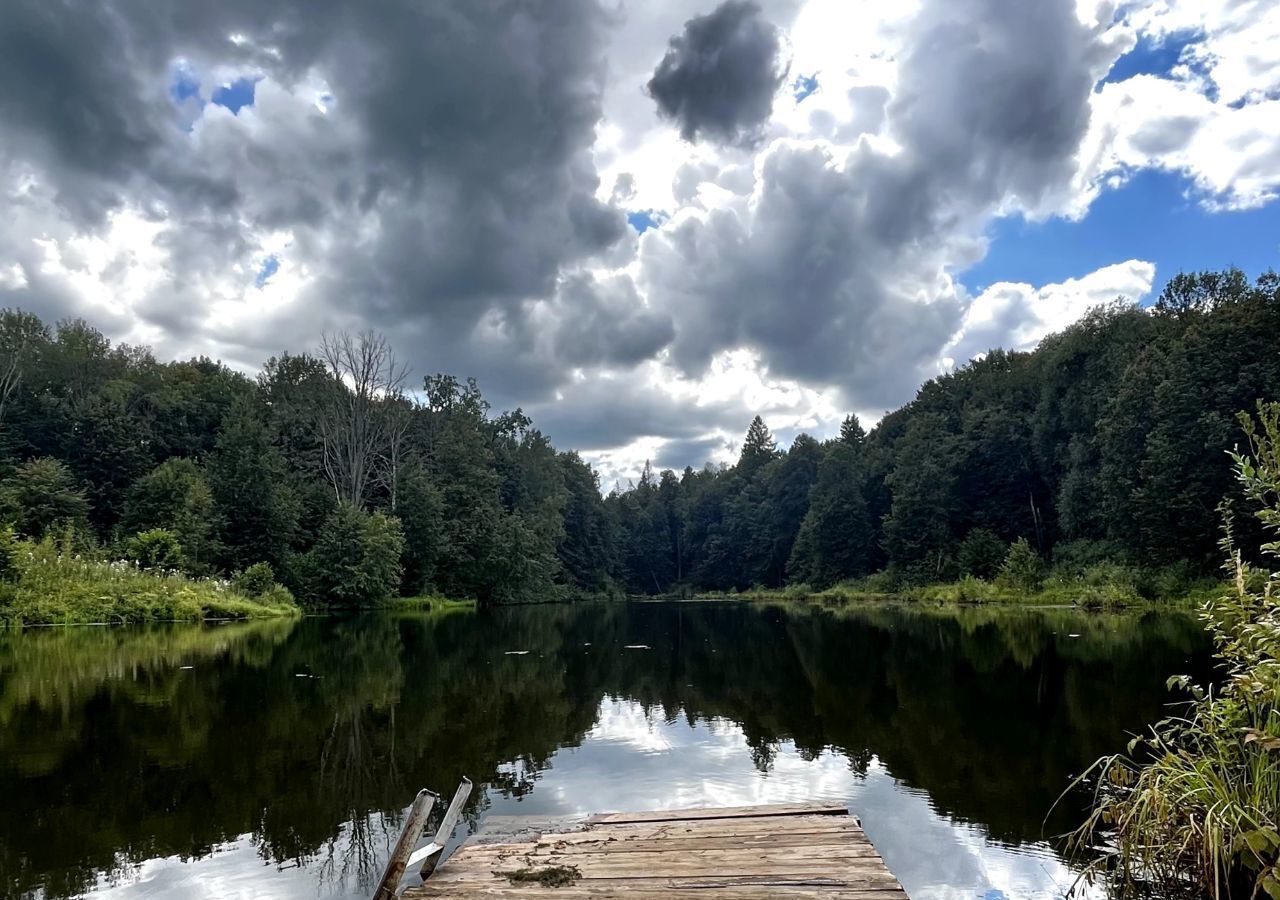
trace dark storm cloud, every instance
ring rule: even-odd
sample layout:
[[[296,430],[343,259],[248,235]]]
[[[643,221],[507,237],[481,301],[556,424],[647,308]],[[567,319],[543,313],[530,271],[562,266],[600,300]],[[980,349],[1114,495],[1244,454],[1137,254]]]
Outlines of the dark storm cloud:
[[[690,142],[703,138],[727,144],[750,143],[770,116],[774,97],[786,77],[788,66],[779,29],[762,18],[760,6],[748,0],[727,0],[709,14],[688,19],[681,33],[671,38],[667,51],[645,88],[658,106],[660,114],[676,123],[683,138]]]
[[[631,366],[652,358],[675,337],[675,325],[669,313],[649,310],[640,297],[631,278],[624,276],[602,279],[587,275],[575,275],[566,279],[557,293],[558,308],[551,310],[557,321],[548,331],[553,337],[556,357],[571,365],[582,366]]]
[[[562,271],[607,250],[629,235],[622,210],[596,200],[597,176],[589,153],[600,114],[604,43],[610,20],[593,0],[534,5],[504,0],[445,5],[395,0],[373,6],[351,0],[229,0],[215,4],[175,4],[162,0],[106,0],[88,5],[57,0],[10,0],[0,18],[0,160],[30,172],[50,200],[44,216],[65,230],[91,229],[122,204],[157,210],[172,227],[162,239],[171,256],[172,283],[134,308],[174,337],[196,337],[208,282],[256,263],[245,258],[263,231],[291,232],[293,258],[307,265],[314,283],[304,299],[310,323],[352,317],[389,330],[420,322],[441,345],[458,341],[494,308],[516,316],[529,298],[550,295]],[[168,96],[178,64],[202,80],[207,98],[215,70],[260,76],[253,107],[237,115],[211,105],[188,133],[190,115]],[[305,93],[312,82],[327,84],[333,102],[322,112]]]
[[[699,439],[720,428],[735,432],[745,429],[753,414],[739,399],[700,405],[694,398],[676,398],[656,389],[643,379],[633,376],[596,375],[561,386],[559,397],[524,407],[540,428],[559,446],[572,447],[590,451],[607,449],[644,437],[657,437],[669,440]]]
[[[890,155],[864,142],[846,150],[778,142],[757,161],[758,178],[748,201],[724,205],[677,221],[641,242],[642,282],[655,309],[681,312],[671,360],[691,377],[703,371],[717,352],[744,345],[756,348],[771,376],[839,386],[854,409],[885,408],[900,403],[921,379],[935,373],[941,351],[962,320],[966,298],[947,276],[963,259],[979,257],[982,227],[1002,204],[1032,210],[1069,184],[1088,121],[1090,91],[1116,52],[1099,30],[1080,25],[1071,0],[928,0],[910,24],[894,97],[867,97],[883,110],[884,127],[901,149]],[[694,198],[697,180],[710,180],[692,167],[678,176],[680,192]]]
[[[652,461],[655,470],[670,469],[678,472],[689,466],[698,469],[725,450],[731,449],[734,441],[718,436],[665,441]]]
[[[79,314],[118,334],[142,319],[164,335],[159,350],[199,348],[251,367],[278,350],[305,347],[323,327],[381,328],[418,370],[474,375],[499,407],[522,404],[561,445],[604,450],[646,435],[668,440],[662,460],[709,451],[716,430],[739,435],[752,414],[738,401],[709,406],[671,398],[648,376],[646,361],[658,358],[695,377],[723,350],[752,347],[769,377],[840,386],[855,409],[896,406],[931,369],[963,316],[965,302],[947,276],[981,253],[981,230],[995,210],[1047,206],[1072,177],[1092,86],[1114,54],[1101,33],[1078,24],[1071,0],[928,0],[904,27],[895,88],[856,87],[853,119],[815,130],[834,145],[779,140],[755,160],[735,151],[727,165],[705,151],[676,173],[672,219],[637,238],[622,214],[638,186],[624,177],[601,193],[593,152],[613,17],[593,2],[284,0],[175,3],[164,0],[7,0],[0,25],[0,271],[26,273],[0,281],[0,301],[55,317]],[[731,1],[686,23],[648,83],[651,96],[686,138],[741,145],[761,133],[786,70],[783,35],[750,3]],[[162,224],[156,288],[131,283],[129,249],[96,274],[74,255],[72,237],[101,235],[120,210]],[[278,308],[237,314],[265,256],[280,252],[276,283],[304,274],[301,297]],[[199,79],[204,101],[221,80],[256,78],[254,104],[238,112],[169,95],[179,70]],[[105,297],[91,306],[48,259],[61,253],[60,265],[103,282]],[[897,151],[856,138],[863,131],[890,137]],[[1180,138],[1172,126],[1149,140],[1166,146]],[[214,302],[232,313],[209,317]]]

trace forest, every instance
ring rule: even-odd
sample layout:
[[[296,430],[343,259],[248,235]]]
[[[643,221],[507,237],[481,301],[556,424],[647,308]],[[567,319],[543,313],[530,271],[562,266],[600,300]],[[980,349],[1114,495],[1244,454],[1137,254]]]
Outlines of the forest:
[[[86,321],[47,323],[18,309],[0,312],[0,514],[12,527],[10,539],[201,577],[277,580],[306,606],[365,606],[399,596],[433,594],[490,604],[584,597],[831,585],[872,576],[889,585],[994,577],[1020,554],[1029,567],[1081,573],[1100,567],[1162,568],[1197,577],[1217,570],[1221,503],[1242,503],[1225,456],[1239,441],[1236,414],[1280,393],[1280,276],[1229,271],[1176,275],[1149,309],[1121,302],[1097,308],[1029,353],[995,350],[923,385],[914,399],[867,430],[851,415],[830,441],[802,435],[781,449],[760,417],[749,424],[735,464],[642,473],[637,482],[603,496],[597,474],[575,451],[556,449],[521,410],[493,411],[475,382],[439,373],[413,385],[384,337],[330,334],[317,349],[271,357],[254,378],[207,358],[161,362],[146,348],[113,343]]]

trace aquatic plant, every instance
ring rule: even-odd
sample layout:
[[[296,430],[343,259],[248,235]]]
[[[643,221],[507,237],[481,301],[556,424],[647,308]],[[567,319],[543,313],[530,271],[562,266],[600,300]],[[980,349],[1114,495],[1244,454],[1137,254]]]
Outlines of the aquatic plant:
[[[1107,851],[1089,866],[1086,876],[1101,876],[1116,895],[1208,896],[1213,898],[1267,896],[1280,899],[1280,573],[1259,573],[1235,542],[1229,514],[1223,541],[1231,583],[1228,591],[1204,606],[1203,617],[1214,638],[1224,677],[1220,687],[1201,687],[1180,676],[1169,682],[1190,691],[1193,697],[1178,714],[1161,721],[1131,743],[1127,753],[1101,758],[1084,777],[1096,784],[1093,811],[1072,839],[1079,850],[1103,841]],[[1262,544],[1259,559],[1280,560],[1280,403],[1259,404],[1257,418],[1241,415],[1249,451],[1231,453],[1236,479],[1268,533],[1278,539]]]

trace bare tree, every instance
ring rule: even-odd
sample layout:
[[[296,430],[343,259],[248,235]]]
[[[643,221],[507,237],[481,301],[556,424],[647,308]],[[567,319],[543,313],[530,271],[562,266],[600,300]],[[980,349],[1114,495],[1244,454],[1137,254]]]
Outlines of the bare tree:
[[[397,509],[399,476],[406,449],[408,432],[415,406],[414,402],[401,392],[384,400],[384,413],[386,417],[386,438],[377,469],[378,481],[387,492],[392,512]]]
[[[369,331],[357,335],[342,332],[324,335],[319,352],[333,380],[328,396],[319,411],[318,424],[322,440],[324,468],[339,500],[359,506],[365,502],[370,485],[394,447],[397,457],[404,430],[394,409],[403,403],[403,386],[409,369],[398,362],[385,336]]]
[[[33,351],[33,344],[41,339],[48,340],[43,325],[34,315],[17,310],[0,310],[0,428],[2,428],[9,404],[21,384],[26,366]]]

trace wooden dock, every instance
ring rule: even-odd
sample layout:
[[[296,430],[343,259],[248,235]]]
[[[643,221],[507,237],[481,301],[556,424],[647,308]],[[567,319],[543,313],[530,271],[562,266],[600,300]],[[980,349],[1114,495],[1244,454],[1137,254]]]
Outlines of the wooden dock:
[[[481,898],[577,898],[743,900],[780,897],[802,900],[907,900],[907,896],[864,833],[859,822],[843,805],[789,804],[769,806],[605,814],[573,819],[491,818],[421,885],[407,888],[402,900],[477,900]]]

